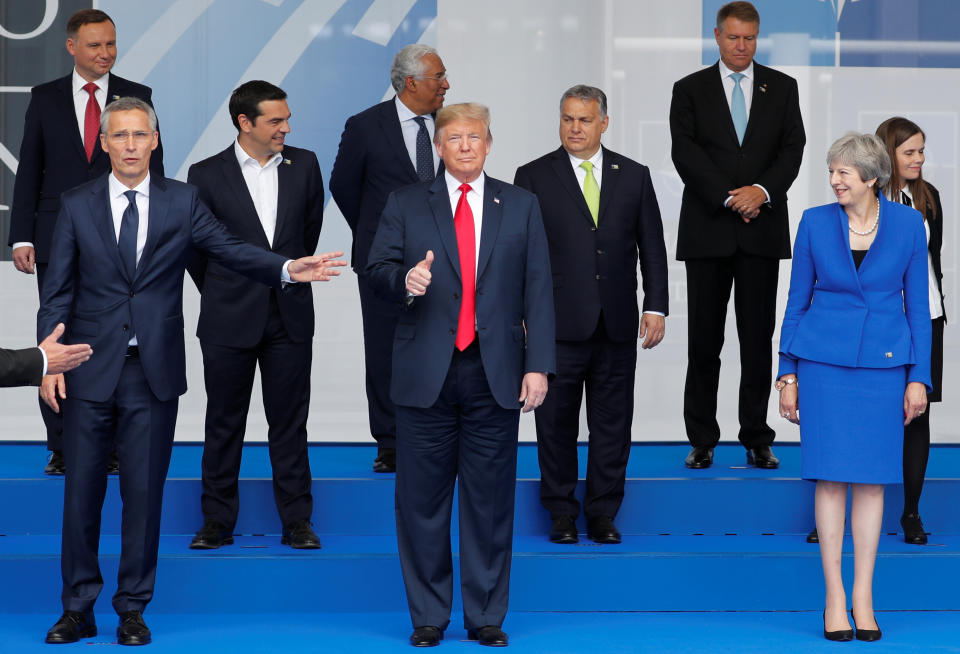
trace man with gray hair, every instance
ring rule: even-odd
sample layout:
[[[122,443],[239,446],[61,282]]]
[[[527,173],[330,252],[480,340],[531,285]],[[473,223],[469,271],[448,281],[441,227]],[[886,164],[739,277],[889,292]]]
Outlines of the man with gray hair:
[[[154,594],[163,488],[172,452],[179,396],[187,390],[182,302],[185,266],[194,247],[231,271],[279,289],[282,282],[328,280],[345,261],[331,261],[342,253],[331,253],[291,260],[232,236],[199,199],[197,188],[150,173],[150,159],[159,142],[154,110],[142,99],[128,97],[115,100],[102,111],[100,142],[111,163],[111,172],[65,193],[51,246],[50,263],[37,318],[39,339],[48,335],[58,323],[66,324],[65,343],[88,342],[94,351],[88,362],[70,373],[44,376],[40,395],[55,412],[64,408],[65,455],[71,464],[65,482],[62,537],[63,615],[47,633],[46,643],[68,643],[97,634],[93,608],[104,583],[98,560],[101,513],[106,490],[106,460],[115,439],[120,460],[119,484],[122,500],[121,541],[117,586],[112,605],[121,618],[116,634],[120,645],[145,645],[152,637],[141,615]]]
[[[535,413],[541,478],[540,498],[552,521],[549,540],[566,545],[579,542],[575,522],[581,507],[574,495],[578,477],[577,442],[581,401],[586,388],[589,447],[583,508],[589,538],[599,543],[617,544],[622,538],[613,521],[623,500],[626,468],[630,451],[638,336],[643,339],[642,349],[654,348],[663,339],[668,308],[667,260],[660,212],[648,167],[601,146],[601,138],[609,123],[606,96],[600,88],[577,84],[562,95],[560,107],[560,148],[517,169],[514,183],[538,196],[550,249],[556,317],[557,373],[543,406]],[[643,313],[637,309],[637,264],[642,272]]]
[[[449,88],[444,65],[435,49],[421,44],[411,44],[399,51],[393,61],[390,74],[396,96],[349,118],[346,123],[330,179],[330,191],[353,232],[352,266],[358,277],[363,324],[368,410],[371,434],[377,442],[379,452],[372,468],[377,472],[394,472],[396,468],[396,431],[395,408],[390,398],[392,344],[400,306],[382,300],[373,292],[364,273],[370,248],[388,195],[396,189],[415,183],[435,179],[442,165],[431,143],[434,135],[434,114],[443,105],[445,93]]]

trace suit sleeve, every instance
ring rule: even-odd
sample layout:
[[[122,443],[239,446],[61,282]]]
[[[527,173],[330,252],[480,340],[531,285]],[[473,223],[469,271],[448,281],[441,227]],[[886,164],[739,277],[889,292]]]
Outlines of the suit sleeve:
[[[71,209],[71,202],[64,201],[61,205],[53,235],[47,272],[41,293],[40,304],[37,319],[37,342],[39,343],[50,334],[58,323],[64,323],[69,332],[70,326],[69,317],[74,302],[76,270],[76,228]]]
[[[733,186],[731,175],[717,167],[697,140],[697,118],[694,100],[682,81],[674,84],[669,117],[672,144],[671,155],[677,171],[686,187],[694,193],[708,206],[721,208]]]
[[[808,225],[804,215],[801,219],[795,240],[790,283],[785,313],[781,328],[778,378],[786,374],[797,372],[797,359],[789,355],[787,351],[800,321],[808,310],[812,299],[816,273],[811,251]]]
[[[369,254],[365,274],[377,294],[389,301],[403,302],[406,298],[406,275],[409,269],[404,263],[404,243],[405,233],[403,215],[395,193],[391,193],[386,202]]]
[[[761,185],[769,192],[771,201],[776,202],[778,198],[785,198],[787,191],[797,177],[802,160],[803,150],[806,140],[799,104],[797,81],[788,77],[790,83],[785,113],[781,120],[781,136],[776,157],[755,182]]]
[[[151,173],[164,178],[162,135],[160,135],[159,118],[157,123],[158,137],[158,143],[157,147],[151,156],[150,167]],[[144,99],[153,108],[152,97],[152,90],[147,87],[146,96]]]
[[[533,197],[530,202],[530,209],[528,219],[525,276],[524,281],[524,325],[526,329],[526,343],[524,367],[524,373],[535,372],[544,373],[551,377],[556,373],[556,339],[555,316],[553,298],[553,286],[548,244],[538,201]]]
[[[44,169],[43,138],[36,89],[33,89],[26,113],[18,167],[15,178],[8,243],[9,247],[18,242],[34,242],[35,218]]]
[[[0,386],[5,387],[39,385],[42,377],[43,367],[43,355],[37,347],[19,350],[11,350],[0,348]]]
[[[304,219],[304,247],[308,257],[316,252],[323,222],[324,192],[321,170],[315,153],[309,151],[310,168],[305,192],[307,196],[306,209],[307,213]]]
[[[641,207],[640,214],[637,218],[637,241],[644,296],[642,310],[659,312],[668,315],[668,277],[667,260],[661,214],[648,168],[644,167],[641,170]]]
[[[199,291],[202,292],[208,260],[205,254],[197,248],[193,247],[188,258],[187,267],[187,271]],[[204,183],[203,173],[197,164],[192,164],[188,171],[187,183],[192,185],[197,188],[200,200],[207,206],[212,205],[212,200],[209,195],[208,189],[208,185]]]
[[[338,151],[330,177],[330,192],[355,235],[358,225],[366,155],[363,140],[362,130],[357,124],[356,116],[347,119],[341,138]]]
[[[912,252],[909,264],[904,277],[904,308],[908,325],[911,333],[911,342],[915,363],[908,365],[907,381],[924,383],[928,392],[932,392],[931,371],[931,347],[932,331],[929,302],[929,285],[926,235],[921,219],[912,221]]]

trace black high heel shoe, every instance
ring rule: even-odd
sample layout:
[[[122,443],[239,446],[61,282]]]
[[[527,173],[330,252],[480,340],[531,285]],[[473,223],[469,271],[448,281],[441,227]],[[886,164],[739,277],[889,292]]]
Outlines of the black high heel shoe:
[[[851,641],[854,637],[854,629],[848,629],[832,631],[827,631],[825,623],[825,610],[823,615],[824,625],[824,636],[827,640],[841,642]]]
[[[871,642],[876,641],[881,639],[882,633],[879,627],[879,623],[877,621],[877,629],[869,630],[856,627],[856,620],[852,608],[850,612],[852,621],[853,621],[856,633],[856,639],[862,641]]]

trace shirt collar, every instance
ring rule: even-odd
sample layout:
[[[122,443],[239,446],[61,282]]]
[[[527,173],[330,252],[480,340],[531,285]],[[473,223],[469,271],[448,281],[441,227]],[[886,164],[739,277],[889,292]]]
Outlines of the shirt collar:
[[[130,189],[117,178],[113,172],[108,175],[109,194],[112,199],[122,198],[124,193],[130,190],[134,190],[139,194],[141,194],[149,198],[150,178],[149,170],[146,176],[134,189]]]
[[[418,116],[418,114],[416,114],[400,100],[399,96],[395,96],[395,103],[399,120],[401,123],[412,120]],[[423,118],[432,123],[434,117],[430,114],[424,114]]]
[[[719,67],[721,78],[725,79],[735,72],[725,65],[721,59],[719,62]],[[745,79],[752,80],[754,75],[754,63],[752,60],[747,68],[740,72],[743,74]]]
[[[74,67],[72,74],[72,84],[73,94],[75,95],[82,91],[84,86],[89,82],[81,77]],[[101,90],[106,94],[109,80],[109,73],[102,76],[93,82]]]
[[[581,159],[569,153],[568,153],[571,163],[575,168],[580,166],[584,161],[590,161],[593,165],[593,169],[597,169],[601,167],[603,158],[602,154],[603,150],[602,145],[593,156],[588,159]]]
[[[462,182],[454,178],[445,168],[444,175],[445,180],[448,190],[448,194],[452,196],[456,193],[458,193]],[[472,190],[480,195],[481,198],[483,196],[485,181],[485,173],[481,173],[478,178],[469,183]]]
[[[239,143],[239,139],[234,141],[234,152],[239,164],[241,168],[252,163],[258,169],[263,168],[265,169],[272,166],[278,166],[283,157],[282,152],[275,153],[268,161],[266,165],[261,166],[258,160],[248,154]]]

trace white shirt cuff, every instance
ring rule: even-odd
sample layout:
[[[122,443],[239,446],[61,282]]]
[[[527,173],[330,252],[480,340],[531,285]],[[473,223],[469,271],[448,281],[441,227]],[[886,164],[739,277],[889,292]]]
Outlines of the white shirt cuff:
[[[762,185],[758,184],[751,185],[761,189],[764,193],[766,197],[766,204],[771,204],[771,201],[770,196],[767,190]]]
[[[667,314],[657,311],[644,311],[641,313],[646,314],[656,315],[658,316],[665,317],[666,315]]]
[[[47,374],[48,362],[47,356],[43,348],[38,346],[38,348],[41,352],[43,359],[43,363],[42,376],[45,376]]]
[[[11,250],[15,250],[21,247],[29,247],[33,248],[34,247],[33,243],[29,242],[16,242],[11,246]]]
[[[281,277],[281,281],[286,284],[298,283],[290,277],[288,270],[288,265],[294,260],[288,260],[282,265]]]

